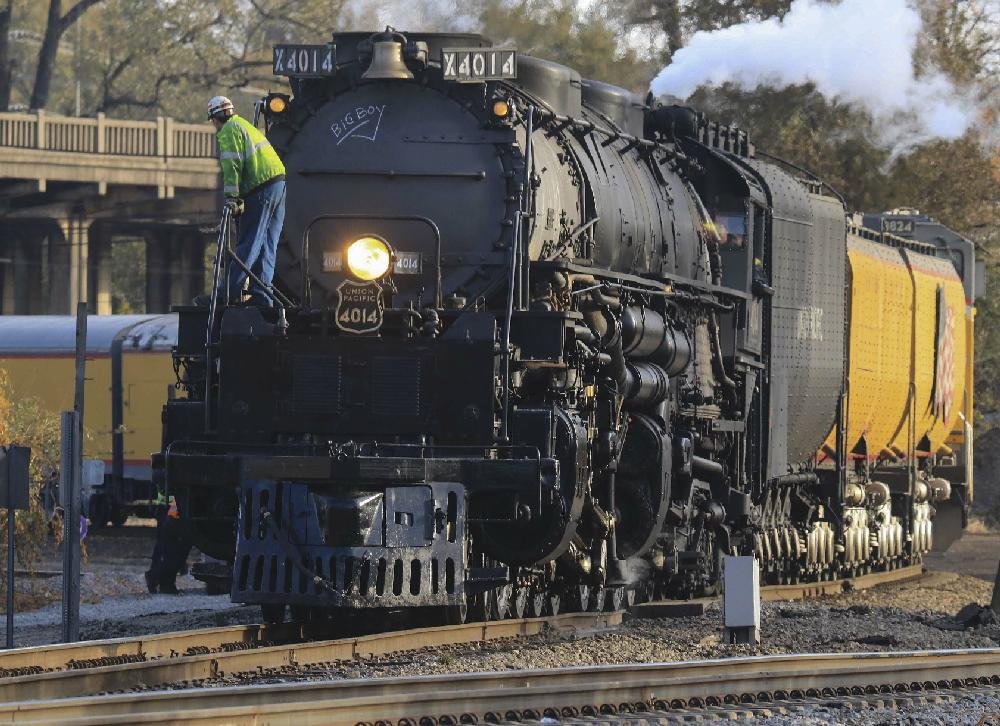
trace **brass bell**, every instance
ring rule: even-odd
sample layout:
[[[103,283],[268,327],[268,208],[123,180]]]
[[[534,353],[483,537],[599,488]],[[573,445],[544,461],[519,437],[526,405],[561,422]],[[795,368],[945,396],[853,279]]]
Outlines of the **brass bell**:
[[[375,41],[373,45],[372,61],[362,77],[367,80],[378,79],[389,79],[410,80],[415,77],[405,64],[403,58],[403,47],[401,43],[394,41]]]

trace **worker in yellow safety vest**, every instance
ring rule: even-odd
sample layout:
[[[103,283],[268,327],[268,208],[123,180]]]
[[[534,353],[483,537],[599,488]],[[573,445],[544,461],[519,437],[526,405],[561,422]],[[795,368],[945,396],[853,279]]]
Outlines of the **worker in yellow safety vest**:
[[[250,122],[236,114],[233,103],[225,96],[215,96],[208,102],[208,117],[216,128],[222,170],[225,206],[234,217],[239,216],[239,234],[235,253],[263,285],[250,278],[248,304],[266,307],[273,305],[267,290],[273,279],[278,242],[285,215],[285,168],[277,153],[262,132]],[[248,276],[238,265],[231,263],[227,280],[219,295],[231,304],[243,303],[242,292]]]

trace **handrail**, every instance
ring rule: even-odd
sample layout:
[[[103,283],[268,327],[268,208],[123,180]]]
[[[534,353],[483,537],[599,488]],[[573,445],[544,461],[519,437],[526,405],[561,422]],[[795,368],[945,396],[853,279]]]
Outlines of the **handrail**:
[[[0,112],[0,147],[35,149],[60,152],[171,158],[216,158],[215,130],[204,125],[179,123],[168,117],[159,117],[153,121],[109,119],[102,112],[91,118],[63,116],[41,110],[29,113]]]

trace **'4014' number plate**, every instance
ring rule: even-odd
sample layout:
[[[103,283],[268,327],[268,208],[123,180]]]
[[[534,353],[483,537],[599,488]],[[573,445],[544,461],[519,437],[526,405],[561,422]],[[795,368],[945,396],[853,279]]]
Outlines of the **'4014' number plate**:
[[[350,280],[345,280],[336,287],[337,299],[335,318],[337,327],[344,332],[357,334],[377,331],[383,323],[384,306],[381,286],[374,282],[363,283]]]
[[[487,48],[455,48],[442,50],[441,61],[442,72],[444,80],[468,83],[473,83],[516,78],[517,72],[516,53],[515,49]]]
[[[273,74],[291,77],[313,77],[333,75],[336,69],[336,58],[335,45],[276,45],[273,49]]]

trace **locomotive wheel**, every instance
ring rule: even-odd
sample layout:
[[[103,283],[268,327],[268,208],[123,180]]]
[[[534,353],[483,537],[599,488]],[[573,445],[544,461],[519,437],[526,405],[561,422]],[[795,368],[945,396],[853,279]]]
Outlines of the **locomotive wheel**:
[[[625,593],[626,607],[630,609],[636,605],[639,601],[639,592],[637,587],[625,587]]]
[[[515,589],[511,604],[512,618],[521,619],[527,617],[530,592],[528,587],[524,586]]]
[[[549,612],[550,610],[551,615],[555,616],[559,614],[561,607],[561,596],[558,594],[550,594],[548,597]]]
[[[497,615],[497,619],[500,620],[511,617],[511,604],[513,593],[513,588],[511,584],[507,584],[494,590],[493,594],[495,602],[495,611]]]
[[[481,594],[481,611],[482,615],[481,619],[485,621],[494,621],[499,619],[496,610],[496,601],[492,591]]]
[[[622,610],[628,598],[628,593],[635,592],[623,586],[617,586],[608,589],[607,596],[607,603],[606,610],[613,612]]]
[[[584,612],[588,610],[589,606],[591,590],[590,586],[586,585],[577,585],[570,588],[570,601],[568,605],[570,610],[578,612]]]
[[[587,605],[587,611],[592,612],[600,612],[604,610],[608,589],[603,586],[599,586],[591,589],[590,596]]]
[[[717,540],[713,532],[709,531],[702,538],[700,548],[703,553],[705,567],[699,572],[700,588],[700,596],[714,596],[719,594],[722,562],[722,553],[717,544]]]
[[[283,603],[266,603],[261,605],[261,609],[262,619],[265,623],[273,625],[284,622],[286,605]]]
[[[492,621],[501,620],[509,616],[509,609],[512,589],[510,583],[499,588],[495,588],[484,595],[484,611],[485,619]]]
[[[547,593],[543,590],[535,590],[531,595],[530,600],[528,604],[530,616],[533,617],[544,617],[547,605]]]

